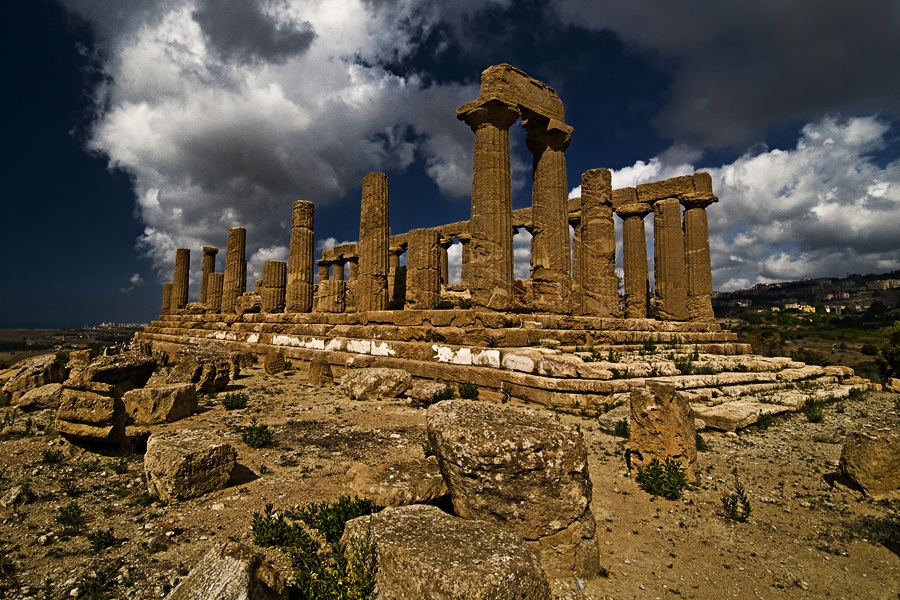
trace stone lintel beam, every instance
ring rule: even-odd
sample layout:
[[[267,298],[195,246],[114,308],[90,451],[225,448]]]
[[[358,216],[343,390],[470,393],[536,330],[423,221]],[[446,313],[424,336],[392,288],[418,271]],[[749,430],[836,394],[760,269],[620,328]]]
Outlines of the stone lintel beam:
[[[536,79],[530,77],[522,71],[508,64],[502,64],[489,67],[482,72],[481,83],[481,94],[482,98],[495,97],[510,104],[515,104],[523,108],[546,117],[564,121],[564,105],[553,88]]]
[[[712,185],[711,176],[705,172],[698,172],[691,175],[686,175],[659,181],[636,185],[636,192],[638,200],[642,202],[653,203],[657,201],[671,198],[680,199],[687,197],[706,197],[712,195]]]

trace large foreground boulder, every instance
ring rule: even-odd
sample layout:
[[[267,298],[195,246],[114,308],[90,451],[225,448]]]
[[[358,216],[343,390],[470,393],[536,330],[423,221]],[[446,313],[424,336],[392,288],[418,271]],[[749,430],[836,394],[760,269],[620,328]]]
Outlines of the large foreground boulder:
[[[64,366],[61,358],[56,353],[31,357],[20,361],[4,372],[1,390],[12,404],[17,404],[20,397],[28,391],[53,383],[62,383],[68,377],[68,369]]]
[[[129,391],[123,395],[126,412],[133,422],[138,425],[150,425],[175,421],[188,417],[196,412],[198,405],[198,397],[196,387],[193,383],[176,383],[142,388]]]
[[[192,569],[167,598],[171,600],[287,600],[289,596],[285,580],[273,566],[265,560],[263,554],[239,543],[229,542],[214,546]]]
[[[389,398],[397,397],[408,389],[411,384],[411,374],[401,369],[379,368],[362,368],[348,371],[342,378],[341,389],[354,400]]]
[[[58,408],[63,389],[63,385],[59,383],[51,383],[40,387],[31,389],[23,394],[15,401],[15,405],[24,411],[28,411],[52,408]]]
[[[349,495],[369,499],[383,506],[400,506],[435,502],[449,493],[439,468],[436,457],[430,456],[425,458],[410,460],[388,465],[380,469],[374,469],[362,463],[355,464],[348,472],[349,482]]]
[[[449,400],[432,405],[427,414],[427,434],[450,492],[455,512],[461,517],[488,521],[514,533],[540,552],[542,563],[550,576],[587,578],[596,576],[599,568],[599,553],[595,532],[595,520],[590,508],[592,489],[584,440],[576,427],[553,420],[532,410],[519,410],[487,403],[465,400]]]
[[[649,382],[647,387],[632,389],[630,401],[630,430],[629,445],[630,465],[634,468],[647,466],[654,458],[662,462],[668,459],[680,461],[685,470],[689,482],[696,482],[696,462],[697,458],[695,421],[689,404],[676,390],[675,385],[653,382]]]
[[[884,429],[882,430],[850,433],[845,440],[842,450],[839,466],[839,472],[850,479],[862,489],[866,495],[876,499],[900,499],[900,432],[895,429]]]
[[[180,430],[153,434],[147,440],[147,449],[144,459],[144,466],[149,492],[164,500],[182,500],[201,496],[225,487],[236,464],[237,453],[233,447],[214,434],[199,430]]]
[[[90,382],[82,382],[77,384],[66,383],[61,394],[55,425],[56,430],[63,436],[71,440],[120,444],[125,441],[125,428],[126,418],[125,407],[117,387],[106,383]]]
[[[376,514],[357,518],[347,522],[341,542],[350,563],[363,562],[366,555],[374,553],[376,562],[374,598],[397,600],[523,600],[549,600],[551,596],[549,585],[536,554],[514,535],[490,523],[466,520],[451,516],[432,506],[413,505],[399,508],[387,508]]]
[[[119,386],[127,389],[143,387],[153,374],[157,364],[155,359],[148,355],[137,353],[125,353],[114,355],[100,356],[92,360],[85,368],[73,368],[70,374],[70,381],[74,384],[90,382],[96,382]]]

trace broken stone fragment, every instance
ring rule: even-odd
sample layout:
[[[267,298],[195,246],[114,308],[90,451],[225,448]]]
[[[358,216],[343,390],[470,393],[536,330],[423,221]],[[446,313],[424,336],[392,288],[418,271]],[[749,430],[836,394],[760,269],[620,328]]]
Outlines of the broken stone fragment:
[[[63,366],[61,358],[55,354],[46,354],[25,359],[17,363],[4,372],[0,381],[2,391],[12,404],[17,404],[20,397],[28,391],[53,383],[62,383],[68,377],[68,369]]]
[[[265,372],[270,375],[279,373],[285,370],[286,366],[286,360],[283,352],[275,350],[266,353],[263,363]]]
[[[182,430],[152,434],[148,440],[144,463],[149,493],[157,495],[161,500],[182,500],[200,496],[222,488],[226,485],[236,464],[237,453],[231,445],[222,441],[220,436],[200,430]]]
[[[127,413],[134,423],[138,425],[149,425],[175,421],[188,417],[196,412],[198,405],[198,399],[196,385],[189,383],[176,383],[131,390],[122,397]]]
[[[171,600],[288,600],[288,589],[284,577],[259,553],[244,545],[233,542],[216,545],[193,567],[191,571],[167,597]]]
[[[674,385],[650,382],[647,387],[634,389],[631,393],[629,446],[631,466],[635,468],[646,466],[655,458],[662,462],[668,459],[676,460],[681,463],[690,482],[696,481],[696,429],[690,406],[676,390]]]
[[[543,566],[551,576],[575,576],[584,578],[596,576],[599,558],[594,517],[590,509],[592,490],[584,441],[576,427],[553,420],[537,412],[466,400],[449,400],[432,405],[427,414],[427,432],[451,495],[455,513],[464,518],[486,520],[519,536],[540,553]]]
[[[866,495],[876,499],[900,499],[900,433],[895,429],[886,428],[881,430],[850,433],[845,440],[842,450],[839,466],[839,472],[849,478],[863,490]]]
[[[549,600],[551,596],[548,582],[536,553],[513,534],[491,523],[461,519],[447,514],[436,507],[424,505],[414,505],[398,508],[387,508],[376,514],[357,518],[347,522],[341,542],[350,564],[374,555],[376,598],[464,598],[468,600]]]
[[[119,444],[124,442],[126,417],[125,408],[118,389],[113,385],[89,381],[74,385],[68,383],[64,386],[61,396],[55,424],[57,431],[66,438],[87,441]]]
[[[401,369],[379,368],[350,369],[342,378],[341,388],[350,398],[355,400],[389,398],[397,397],[408,389],[411,384],[411,377],[409,373]]]
[[[369,499],[383,506],[398,506],[431,503],[445,496],[449,493],[438,466],[436,457],[430,456],[425,458],[409,460],[388,465],[383,468],[375,470],[362,463],[355,464],[348,472],[349,484],[349,495]]]

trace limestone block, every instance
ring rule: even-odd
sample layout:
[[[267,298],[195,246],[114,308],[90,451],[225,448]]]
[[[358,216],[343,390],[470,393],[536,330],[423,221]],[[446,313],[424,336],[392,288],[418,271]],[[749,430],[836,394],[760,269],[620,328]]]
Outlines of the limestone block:
[[[518,349],[514,351],[503,351],[501,354],[501,365],[504,369],[528,373],[532,373],[535,371],[537,364],[543,356],[539,351],[527,349]]]
[[[179,361],[172,369],[166,379],[166,383],[191,383],[196,385],[198,393],[206,393],[219,391],[225,388],[231,379],[232,370],[236,367],[234,361],[224,356],[196,354],[188,353],[182,355]]]
[[[13,404],[17,404],[18,398],[28,391],[52,383],[62,383],[68,375],[68,371],[63,365],[61,358],[55,354],[46,354],[25,359],[13,365],[4,378],[5,382],[2,386],[2,390]]]
[[[637,197],[640,202],[650,203],[660,200],[670,198],[677,198],[683,195],[694,194],[694,180],[692,175],[687,175],[649,183],[641,184],[636,187],[636,193]]]
[[[287,600],[289,596],[286,581],[275,566],[266,561],[263,554],[237,542],[227,542],[223,544],[217,544],[194,565],[190,572],[167,597],[171,600]]]
[[[888,378],[887,382],[885,385],[885,390],[896,393],[900,393],[900,378]]]
[[[572,355],[553,355],[549,356],[542,356],[537,363],[537,370],[538,374],[546,376],[564,378],[578,378],[578,367],[584,364],[580,358]]]
[[[92,382],[82,382],[76,388],[67,383],[62,392],[55,424],[57,431],[66,438],[79,440],[112,443],[116,444],[124,442],[126,414],[124,405],[115,387],[108,384]]]
[[[85,349],[83,350],[75,350],[69,353],[67,366],[69,369],[86,367],[91,361],[91,349]]]
[[[594,518],[590,508],[592,489],[584,440],[576,427],[553,420],[536,412],[469,400],[450,400],[435,404],[429,409],[426,421],[428,436],[450,492],[456,514],[466,519],[481,519],[495,524],[519,536],[540,552],[543,565],[552,576],[576,576],[584,578],[596,576],[599,559]],[[569,551],[560,555],[552,545],[563,538],[568,540]]]
[[[91,361],[89,365],[82,369],[73,369],[70,375],[70,381],[77,382],[97,382],[115,385],[125,383],[130,384],[131,387],[143,387],[153,374],[157,364],[154,358],[147,355],[135,353],[128,353],[115,355],[100,356]]]
[[[362,463],[353,464],[347,474],[349,480],[348,487],[349,495],[372,500],[383,506],[399,506],[431,503],[445,496],[449,493],[438,466],[436,457],[430,456],[426,458],[408,460],[390,465],[376,470]]]
[[[245,292],[235,300],[234,310],[238,315],[260,313],[262,306],[262,302],[260,294],[254,291],[255,292]]]
[[[267,374],[275,374],[284,371],[286,367],[286,360],[283,352],[274,350],[267,353],[264,358],[263,365],[264,369]]]
[[[63,391],[63,385],[59,383],[52,383],[37,388],[33,388],[21,395],[13,404],[23,410],[28,411],[50,408],[57,408]]]
[[[855,373],[853,369],[845,366],[834,365],[832,366],[826,366],[824,371],[825,376],[831,376],[836,377],[839,379],[843,379],[855,376]]]
[[[869,496],[875,499],[900,499],[900,431],[894,428],[886,428],[880,430],[855,432],[848,434],[843,446],[838,471],[852,480]]]
[[[166,501],[194,498],[222,488],[226,485],[236,464],[237,453],[231,445],[222,441],[221,437],[209,432],[198,430],[179,430],[152,434],[147,441],[147,449],[144,459],[144,466],[149,492]]]
[[[135,389],[125,393],[123,399],[127,414],[136,425],[149,425],[175,421],[188,417],[197,411],[198,404],[197,387],[191,383],[176,383]]]
[[[672,385],[654,382],[649,382],[647,387],[632,390],[630,400],[630,431],[629,446],[631,466],[635,468],[646,466],[655,458],[662,462],[668,459],[678,460],[682,465],[690,482],[696,482],[696,431],[691,408]]]
[[[443,382],[423,380],[418,379],[413,381],[412,386],[407,390],[406,395],[418,406],[426,406],[430,405],[435,394],[444,390],[448,386]]]
[[[350,369],[342,378],[341,385],[341,390],[354,400],[391,398],[397,397],[408,389],[411,384],[411,374],[401,369],[379,368]]]
[[[537,555],[514,535],[490,523],[462,519],[446,514],[436,507],[424,505],[414,505],[397,508],[388,508],[378,513],[348,521],[341,541],[349,560],[370,540],[376,557],[376,597],[400,600],[439,599],[496,600],[551,600],[551,591]]]
[[[591,363],[583,363],[576,366],[578,377],[584,379],[592,379],[605,380],[612,379],[614,376],[613,372],[604,366]]]
[[[320,281],[316,289],[315,304],[315,310],[318,312],[331,313],[340,313],[345,311],[346,281],[330,279],[324,281]]]
[[[736,400],[734,401],[726,402],[713,406],[708,406],[696,404],[691,404],[692,414],[706,422],[707,427],[723,431],[735,431],[756,423],[760,415],[767,414],[779,414],[791,410],[790,405],[762,404],[753,400]],[[799,401],[802,396],[798,396]]]
[[[323,359],[315,359],[309,364],[308,378],[308,382],[312,385],[319,387],[332,384],[333,382],[333,376],[330,363]]]

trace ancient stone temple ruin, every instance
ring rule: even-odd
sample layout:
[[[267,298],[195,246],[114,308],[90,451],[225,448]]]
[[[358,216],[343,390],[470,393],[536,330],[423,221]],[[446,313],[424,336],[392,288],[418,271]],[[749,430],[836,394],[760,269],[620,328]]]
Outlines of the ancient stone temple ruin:
[[[215,273],[216,248],[204,247],[200,303],[188,303],[189,249],[178,249],[172,282],[165,284],[161,317],[136,336],[136,341],[154,352],[173,353],[188,345],[216,344],[236,351],[263,354],[277,349],[296,363],[327,360],[336,376],[353,367],[400,366],[418,379],[476,383],[489,395],[588,411],[650,379],[673,381],[702,401],[724,386],[751,386],[823,376],[818,370],[783,358],[753,367],[735,366],[751,349],[715,323],[711,302],[712,284],[706,208],[717,201],[709,174],[703,172],[616,190],[609,169],[595,168],[581,175],[581,197],[569,199],[565,155],[574,129],[566,123],[562,101],[553,89],[508,65],[497,65],[483,72],[480,97],[460,106],[455,115],[474,132],[471,219],[392,235],[389,226],[389,182],[386,173],[370,173],[362,182],[359,242],[335,247],[314,257],[314,203],[300,200],[293,204],[288,262],[266,262],[261,279],[247,292],[246,233],[241,227],[229,230],[224,273]],[[509,129],[521,119],[533,160],[532,206],[512,210]],[[530,280],[516,280],[513,275],[513,235],[524,228],[532,235]],[[462,248],[461,283],[449,283],[448,249],[457,242]],[[690,356],[709,373],[702,381],[676,366],[678,356]],[[651,290],[645,218],[652,213],[655,288]],[[617,252],[621,252],[624,275],[622,290],[615,270]],[[616,244],[616,226],[621,227],[622,248]]]

